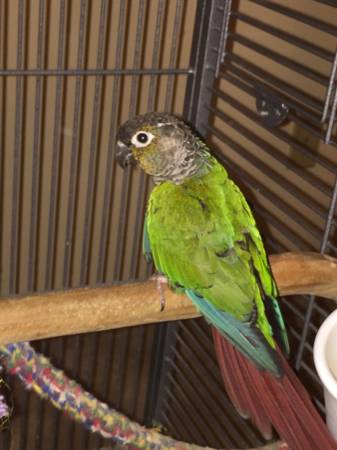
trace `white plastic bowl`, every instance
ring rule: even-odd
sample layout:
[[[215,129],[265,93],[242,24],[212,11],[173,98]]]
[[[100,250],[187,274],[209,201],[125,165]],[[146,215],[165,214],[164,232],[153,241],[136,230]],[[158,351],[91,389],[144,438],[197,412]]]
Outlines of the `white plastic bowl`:
[[[323,323],[319,329],[314,344],[314,363],[320,379],[323,385],[326,410],[326,422],[328,427],[336,442],[337,442],[337,310],[335,310]]]

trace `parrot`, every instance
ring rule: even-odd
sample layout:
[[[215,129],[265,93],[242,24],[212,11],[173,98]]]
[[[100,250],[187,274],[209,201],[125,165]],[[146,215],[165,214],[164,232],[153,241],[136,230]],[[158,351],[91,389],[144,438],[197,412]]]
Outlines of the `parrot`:
[[[232,180],[224,167],[193,128],[178,117],[167,113],[152,112],[129,119],[119,128],[116,138],[117,143],[116,160],[123,169],[135,164],[153,179],[154,185],[147,204],[144,225],[143,251],[148,261],[152,261],[157,272],[165,276],[172,288],[184,292],[211,326],[218,362],[227,393],[241,416],[250,418],[266,439],[272,439],[274,428],[291,450],[328,450],[337,448],[325,424],[313,405],[308,394],[288,363],[289,345],[286,328],[278,300],[278,290],[272,274],[265,248],[251,209],[239,187]]]

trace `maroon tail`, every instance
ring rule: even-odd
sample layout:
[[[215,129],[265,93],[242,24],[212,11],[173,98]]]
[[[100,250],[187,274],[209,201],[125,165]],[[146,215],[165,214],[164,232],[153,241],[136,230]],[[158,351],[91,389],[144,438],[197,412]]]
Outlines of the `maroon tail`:
[[[238,351],[216,330],[212,328],[213,335],[218,361],[226,389],[230,398],[240,414],[246,418],[250,417],[265,438],[270,440],[273,426],[279,435],[287,444],[290,450],[337,450],[337,445],[332,438],[325,424],[313,405],[308,394],[280,351],[278,351],[285,371],[283,378],[277,378],[266,371],[259,370],[244,356]]]

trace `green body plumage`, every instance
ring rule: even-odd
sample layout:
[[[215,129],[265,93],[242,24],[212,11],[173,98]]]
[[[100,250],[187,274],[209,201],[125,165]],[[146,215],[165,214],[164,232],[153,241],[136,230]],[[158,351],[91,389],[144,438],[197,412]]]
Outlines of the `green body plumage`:
[[[272,350],[275,346],[273,332],[266,316],[263,298],[273,302],[284,336],[284,344],[286,340],[283,322],[276,302],[277,290],[271,275],[263,244],[248,205],[236,185],[229,179],[225,170],[216,160],[210,157],[211,165],[206,174],[191,178],[181,184],[176,185],[168,181],[156,186],[152,192],[148,205],[146,225],[155,267],[169,278],[172,283],[184,287],[187,294],[211,323],[223,333],[259,366],[277,373],[279,369],[276,355]],[[219,313],[216,317],[213,312]]]
[[[283,321],[276,298],[277,290],[270,271],[269,265],[261,238],[248,204],[238,187],[228,177],[226,170],[208,151],[205,145],[180,121],[177,125],[169,115],[169,120],[157,126],[149,121],[145,128],[144,122],[129,124],[120,135],[119,145],[130,145],[125,136],[135,136],[145,129],[150,141],[148,145],[138,147],[133,137],[136,148],[131,153],[145,171],[149,166],[158,184],[150,195],[146,216],[144,245],[146,254],[151,253],[156,269],[167,276],[173,285],[182,287],[208,321],[214,326],[261,369],[266,369],[277,375],[283,374],[275,348],[275,334],[283,347],[288,352],[288,343]],[[162,158],[166,158],[166,173],[162,167]],[[153,173],[157,163],[161,172]],[[272,320],[274,330],[268,321]],[[179,151],[174,150],[180,145]]]

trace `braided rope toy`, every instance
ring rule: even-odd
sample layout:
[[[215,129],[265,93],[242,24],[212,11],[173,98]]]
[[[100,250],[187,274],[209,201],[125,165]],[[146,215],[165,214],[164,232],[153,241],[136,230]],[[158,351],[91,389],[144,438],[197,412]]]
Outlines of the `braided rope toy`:
[[[156,429],[147,429],[132,421],[122,414],[97,399],[93,395],[86,391],[76,382],[68,378],[64,372],[54,367],[46,357],[36,352],[28,342],[0,346],[0,364],[10,374],[18,376],[26,388],[34,391],[41,397],[48,400],[57,408],[64,411],[72,418],[81,423],[88,430],[98,433],[105,438],[110,438],[129,449],[204,450],[213,450],[208,447],[203,447],[174,440],[170,437],[160,434]],[[7,421],[10,413],[3,396],[0,395],[0,427],[2,419]],[[289,448],[278,442],[259,449],[273,450]]]

